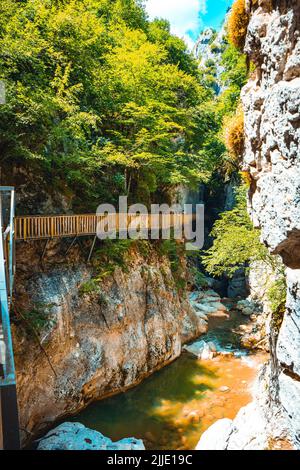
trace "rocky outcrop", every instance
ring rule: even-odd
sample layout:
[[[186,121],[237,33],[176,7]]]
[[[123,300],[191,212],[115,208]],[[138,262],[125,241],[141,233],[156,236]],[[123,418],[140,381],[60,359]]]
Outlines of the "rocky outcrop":
[[[241,411],[233,422],[228,434],[225,448],[256,449],[270,448],[270,442],[279,441],[289,441],[294,448],[300,449],[300,254],[300,62],[300,5],[298,0],[259,0],[255,2],[248,0],[247,4],[250,12],[250,18],[245,49],[256,69],[243,91],[242,96],[245,114],[245,144],[244,169],[250,173],[252,182],[249,197],[249,211],[255,225],[261,229],[262,239],[272,254],[280,255],[286,268],[287,290],[286,312],[281,322],[275,326],[270,322],[269,329],[271,360],[260,377],[265,387],[260,387],[260,396],[250,405]]]
[[[47,433],[46,436],[39,440],[37,450],[86,450],[86,451],[97,450],[117,451],[132,450],[136,451],[145,450],[145,448],[142,440],[131,438],[125,438],[117,442],[113,442],[108,438],[96,431],[87,428],[80,423],[66,422]]]
[[[66,265],[66,257],[59,258],[59,246],[54,242],[48,249],[48,256],[41,265],[32,245],[28,242],[25,249],[19,245],[18,258],[17,304],[19,312],[34,312],[35,322],[47,308],[48,318],[39,335],[39,344],[33,331],[25,332],[20,324],[14,328],[15,351],[18,381],[18,394],[23,440],[27,439],[50,426],[57,418],[77,412],[91,402],[125,390],[137,384],[156,370],[171,362],[180,355],[182,345],[207,331],[207,322],[193,310],[187,298],[179,294],[167,259],[159,257],[153,249],[147,260],[135,250],[130,252],[125,271],[118,267],[112,275],[108,275],[98,282],[97,289],[90,281],[93,269],[78,258]],[[27,262],[30,257],[31,261],[29,272]]]
[[[248,296],[248,292],[245,269],[244,268],[240,268],[234,273],[232,277],[228,279],[228,283],[227,294],[229,298],[244,298]]]
[[[193,51],[194,56],[199,60],[200,67],[205,68],[207,64],[214,64],[215,70],[215,74],[217,82],[215,91],[218,96],[224,90],[224,86],[221,82],[220,78],[225,69],[222,63],[222,54],[227,45],[226,38],[227,32],[225,26],[227,21],[228,13],[225,18],[223,26],[219,32],[215,32],[212,28],[207,28],[202,31],[199,36],[195,44]]]
[[[210,46],[216,37],[216,35],[215,31],[211,28],[205,28],[200,34],[197,40],[193,49],[193,53],[196,58],[200,60],[202,65],[204,65],[205,61],[211,58],[211,51]]]

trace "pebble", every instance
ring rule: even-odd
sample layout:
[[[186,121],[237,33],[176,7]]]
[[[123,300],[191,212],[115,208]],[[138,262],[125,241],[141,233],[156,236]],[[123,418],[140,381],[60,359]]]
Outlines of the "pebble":
[[[227,386],[221,386],[219,389],[220,392],[229,392],[230,390],[231,389]]]
[[[187,417],[188,421],[192,423],[199,423],[200,420],[200,416],[198,412],[197,411],[193,411],[189,413]]]

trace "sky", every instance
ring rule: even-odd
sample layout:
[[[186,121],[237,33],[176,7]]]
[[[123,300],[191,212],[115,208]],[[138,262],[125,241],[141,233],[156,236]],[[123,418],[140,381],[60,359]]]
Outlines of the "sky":
[[[221,25],[228,7],[233,3],[233,0],[146,0],[146,9],[150,18],[153,19],[157,17],[169,20],[172,32],[185,40],[191,49],[200,32],[206,27],[211,27],[218,30]]]

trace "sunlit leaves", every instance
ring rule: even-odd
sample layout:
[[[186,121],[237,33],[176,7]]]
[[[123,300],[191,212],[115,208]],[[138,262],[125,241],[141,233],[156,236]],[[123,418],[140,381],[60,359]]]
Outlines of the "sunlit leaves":
[[[148,202],[151,193],[180,183],[195,184],[207,174],[207,158],[203,154],[203,136],[210,121],[202,111],[209,92],[199,83],[196,63],[188,53],[182,40],[171,35],[168,23],[161,21],[149,22],[138,0],[29,0],[25,2],[1,2],[1,12],[6,21],[0,21],[0,79],[7,81],[8,103],[0,109],[1,118],[0,131],[2,160],[29,166],[38,161],[36,168],[55,181],[62,180],[76,193],[97,199],[108,194],[113,198],[119,194],[121,187],[133,197],[136,193],[142,199],[142,187]]]
[[[203,257],[203,262],[208,272],[213,275],[218,276],[225,274],[230,277],[240,268],[244,267],[252,261],[261,260],[266,259],[268,255],[267,250],[259,241],[260,231],[254,228],[246,209],[246,201],[245,188],[241,187],[238,192],[236,203],[234,209],[222,213],[220,218],[215,222],[211,235],[215,238],[212,247],[207,251]]]

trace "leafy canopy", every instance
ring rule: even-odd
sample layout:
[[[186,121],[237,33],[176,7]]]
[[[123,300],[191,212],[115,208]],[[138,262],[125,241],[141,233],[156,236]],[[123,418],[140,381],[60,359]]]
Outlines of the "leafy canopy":
[[[201,107],[209,95],[208,90],[199,82],[197,65],[182,40],[170,34],[170,24],[161,20],[149,21],[140,1],[130,0],[29,0],[21,2],[14,0],[2,0],[0,8],[0,79],[5,81],[7,88],[7,104],[0,107],[1,165],[6,170],[17,164],[46,175],[54,186],[61,183],[91,207],[90,202],[114,201],[121,192],[144,202],[149,202],[157,190],[164,190],[179,183],[194,184],[206,176],[207,170],[201,152],[202,141],[199,136],[206,124],[207,116],[201,117]]]

